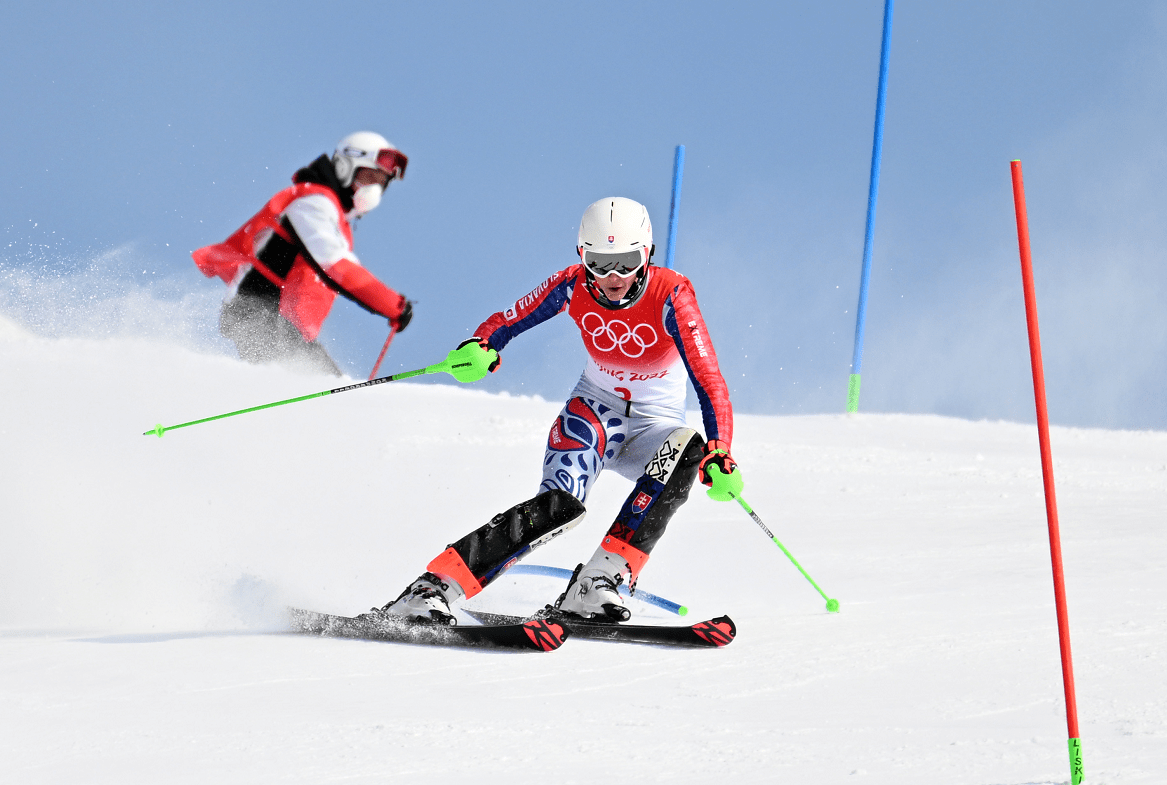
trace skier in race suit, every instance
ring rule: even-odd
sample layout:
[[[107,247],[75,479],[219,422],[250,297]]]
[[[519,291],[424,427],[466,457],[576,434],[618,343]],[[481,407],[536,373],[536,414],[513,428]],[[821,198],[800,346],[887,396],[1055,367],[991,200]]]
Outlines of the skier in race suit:
[[[411,302],[366,271],[353,251],[352,223],[377,206],[388,183],[402,177],[409,159],[378,133],[358,132],[341,139],[331,160],[324,154],[294,174],[292,186],[277,193],[256,215],[222,243],[198,249],[191,254],[200,270],[208,277],[219,277],[230,286],[220,313],[220,332],[235,343],[241,358],[254,363],[282,360],[338,376],[342,372],[316,339],[338,292],[370,312],[387,318],[393,331],[403,331],[412,317]]]
[[[580,223],[578,250],[581,262],[556,273],[506,310],[493,314],[451,356],[481,370],[459,380],[472,381],[499,367],[498,354],[514,337],[564,311],[578,326],[589,357],[582,375],[549,432],[538,495],[501,514],[446,549],[398,598],[372,613],[454,624],[449,602],[474,595],[532,549],[572,527],[582,519],[586,498],[598,475],[609,468],[636,484],[589,562],[579,565],[555,607],[562,613],[617,622],[631,617],[617,588],[622,582],[632,587],[673,514],[684,503],[697,476],[715,499],[727,501],[742,491],[742,476],[731,456],[732,407],[691,283],[681,274],[649,264],[654,249],[648,212],[641,204],[625,198],[605,198],[588,207]],[[697,390],[706,436],[685,425],[686,378]]]

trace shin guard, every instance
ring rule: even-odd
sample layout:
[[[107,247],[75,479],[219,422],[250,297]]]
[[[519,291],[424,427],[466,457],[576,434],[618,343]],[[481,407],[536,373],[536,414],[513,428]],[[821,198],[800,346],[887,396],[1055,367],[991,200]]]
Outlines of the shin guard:
[[[467,598],[473,597],[514,563],[532,550],[575,526],[585,515],[585,507],[571,493],[557,489],[542,493],[495,516],[488,523],[452,544],[426,567],[429,571],[457,582]]]

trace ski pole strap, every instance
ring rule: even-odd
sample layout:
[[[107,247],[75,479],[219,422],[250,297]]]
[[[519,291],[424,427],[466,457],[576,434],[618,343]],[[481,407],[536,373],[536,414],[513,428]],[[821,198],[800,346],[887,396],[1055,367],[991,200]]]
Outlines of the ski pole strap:
[[[751,517],[762,530],[782,551],[822,597],[827,601],[826,608],[829,612],[838,612],[839,606],[837,599],[829,598],[799,563],[791,553],[773,534],[741,495],[730,494]]]

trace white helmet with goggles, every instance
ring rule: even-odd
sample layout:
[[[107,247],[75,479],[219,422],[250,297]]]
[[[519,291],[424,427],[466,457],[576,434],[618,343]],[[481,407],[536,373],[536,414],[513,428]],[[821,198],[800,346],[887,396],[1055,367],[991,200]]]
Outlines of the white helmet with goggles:
[[[647,210],[641,203],[622,197],[609,197],[595,202],[586,209],[581,219],[577,247],[586,272],[586,288],[599,303],[609,308],[623,308],[636,301],[643,290],[647,277],[649,261],[654,251],[651,224]],[[597,279],[603,279],[613,275],[623,279],[633,278],[632,283],[618,302],[610,301],[596,284]]]
[[[359,168],[377,169],[386,173],[390,180],[402,178],[408,161],[407,157],[381,135],[373,132],[363,131],[346,136],[338,144],[332,158],[333,165],[338,179],[343,186],[352,186],[355,174]]]
[[[652,228],[647,209],[641,203],[622,197],[609,197],[595,202],[586,209],[581,219],[577,245],[581,259],[589,273],[595,277],[604,277],[610,274],[626,277],[639,273],[646,265],[653,252]]]

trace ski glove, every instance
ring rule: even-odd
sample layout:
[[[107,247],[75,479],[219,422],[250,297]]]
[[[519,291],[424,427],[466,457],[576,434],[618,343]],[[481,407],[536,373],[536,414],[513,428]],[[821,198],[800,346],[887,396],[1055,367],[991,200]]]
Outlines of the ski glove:
[[[400,313],[395,317],[390,317],[389,322],[396,332],[400,332],[404,331],[411,321],[413,315],[412,302],[403,297],[403,305]]]
[[[707,454],[698,467],[699,478],[702,483],[710,487],[706,494],[712,499],[719,501],[729,501],[741,495],[744,484],[742,475],[730,453],[728,444],[718,440],[710,440],[707,445]]]
[[[448,353],[447,361],[451,367],[447,370],[458,382],[469,383],[481,380],[489,372],[493,372],[499,367],[501,360],[496,350],[491,349],[486,341],[478,338],[473,338],[461,343],[456,349]]]

